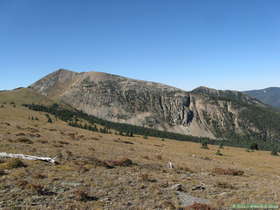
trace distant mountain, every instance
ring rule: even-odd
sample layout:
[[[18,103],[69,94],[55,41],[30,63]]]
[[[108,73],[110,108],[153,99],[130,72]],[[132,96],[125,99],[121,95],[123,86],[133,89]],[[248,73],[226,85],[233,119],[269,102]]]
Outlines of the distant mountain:
[[[280,88],[278,87],[271,87],[269,88],[258,90],[245,91],[244,93],[248,94],[248,95],[257,99],[261,101],[266,104],[270,105],[274,107],[280,108]]]

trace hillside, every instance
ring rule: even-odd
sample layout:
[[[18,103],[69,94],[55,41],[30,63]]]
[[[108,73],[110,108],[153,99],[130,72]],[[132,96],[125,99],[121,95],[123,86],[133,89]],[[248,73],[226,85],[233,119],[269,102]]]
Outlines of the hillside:
[[[8,104],[13,103],[20,104],[31,103],[38,104],[51,105],[56,102],[55,101],[47,97],[40,94],[39,94],[33,90],[28,88],[19,88],[14,90],[8,91],[0,91],[0,102],[1,104],[5,103]]]
[[[252,97],[256,98],[264,103],[272,106],[278,108],[280,108],[280,88],[278,87],[271,87],[269,88],[258,90],[245,91],[244,93],[245,93]]]
[[[278,127],[280,116],[263,103],[240,92],[232,91],[222,91],[201,87],[189,92],[162,84],[132,79],[114,75],[98,72],[86,72],[78,73],[62,69],[48,75],[40,80],[31,85],[32,89],[41,94],[56,100],[62,101],[72,106],[77,109],[100,118],[111,121],[131,124],[145,127],[188,135],[212,138],[219,138],[251,140],[274,140],[280,138],[280,133]],[[257,117],[254,113],[258,113]]]
[[[58,165],[37,161],[23,161],[23,165],[11,159],[0,159],[0,209],[8,209],[22,207],[36,209],[132,209],[140,208],[145,209],[171,209],[188,206],[186,201],[190,196],[213,207],[222,207],[226,208],[237,203],[262,203],[267,204],[274,203],[279,204],[279,157],[271,156],[269,152],[256,151],[248,152],[244,149],[228,147],[220,150],[223,155],[216,155],[218,146],[209,145],[209,149],[200,149],[201,145],[197,143],[185,142],[149,137],[145,139],[140,136],[129,137],[112,134],[104,134],[71,127],[51,114],[52,123],[48,123],[48,118],[44,112],[36,112],[16,104],[2,104],[0,111],[0,152],[19,153],[50,157],[57,157]],[[175,169],[168,169],[167,164],[170,159],[174,165]]]

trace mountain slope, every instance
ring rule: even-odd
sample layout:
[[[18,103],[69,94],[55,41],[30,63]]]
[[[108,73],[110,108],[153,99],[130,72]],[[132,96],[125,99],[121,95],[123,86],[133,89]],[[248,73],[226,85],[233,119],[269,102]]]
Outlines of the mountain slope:
[[[29,88],[19,88],[14,90],[8,91],[1,91],[0,94],[0,103],[14,103],[18,104],[31,103],[41,104],[48,105],[55,103],[55,101],[47,97],[40,94]]]
[[[251,118],[251,112],[256,111],[265,116],[270,116],[270,112],[266,106],[257,100],[239,92],[231,91],[220,91],[207,88],[198,88],[191,92],[187,92],[177,88],[157,83],[131,79],[115,75],[98,72],[88,72],[78,73],[66,70],[59,70],[32,84],[31,88],[41,94],[49,97],[55,100],[60,100],[74,107],[87,113],[107,120],[126,123],[190,135],[221,138],[226,138],[240,136],[254,136],[262,139],[267,138],[278,138],[279,132],[276,127],[264,128],[261,123],[261,119]],[[280,118],[277,114],[275,122]]]
[[[278,108],[280,108],[280,88],[278,87],[271,87],[269,88],[258,90],[245,91],[244,93],[245,93],[252,97],[256,98],[264,103],[272,106]]]
[[[16,105],[29,104],[38,104],[46,106],[50,106],[54,104],[58,104],[63,108],[69,110],[73,110],[73,107],[63,102],[58,99],[53,99],[49,97],[43,95],[37,92],[30,88],[18,88],[13,90],[7,91],[0,91],[0,104],[12,104]]]
[[[156,138],[149,136],[148,140],[140,136],[129,137],[112,134],[105,134],[72,127],[49,113],[54,122],[49,123],[45,112],[36,112],[21,106],[15,107],[11,104],[0,104],[0,144],[1,152],[49,157],[56,157],[59,164],[54,165],[40,161],[22,160],[23,165],[15,164],[18,160],[7,158],[0,158],[0,209],[21,209],[23,205],[25,209],[184,209],[185,205],[182,201],[182,195],[207,199],[213,207],[221,208],[230,207],[237,202],[268,203],[279,203],[280,192],[279,173],[279,157],[270,155],[268,151],[247,152],[242,148],[226,147],[222,150],[219,146],[209,145],[209,149],[201,149],[201,144],[190,142]],[[220,172],[244,171],[244,176],[225,175]],[[116,164],[128,159],[132,161],[133,165],[125,164],[121,167]],[[167,168],[167,163],[171,160],[175,167],[171,170]],[[224,155],[215,155],[218,148]],[[30,115],[37,119],[33,121]],[[205,189],[201,190],[202,185]]]

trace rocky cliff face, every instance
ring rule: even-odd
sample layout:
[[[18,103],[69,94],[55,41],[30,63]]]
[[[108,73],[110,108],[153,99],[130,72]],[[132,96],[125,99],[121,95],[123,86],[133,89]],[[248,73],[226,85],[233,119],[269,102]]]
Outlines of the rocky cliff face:
[[[256,106],[263,106],[261,103],[253,99],[238,92],[231,91],[227,92],[204,88],[199,88],[191,92],[187,92],[179,89],[158,83],[136,80],[109,74],[97,72],[93,72],[77,73],[65,70],[59,70],[45,77],[32,85],[31,88],[42,94],[57,100],[61,100],[72,106],[85,112],[107,120],[126,123],[179,133],[197,136],[216,137],[223,137],[226,131],[241,134],[246,134],[247,130],[239,124],[245,122],[239,116],[242,109],[233,100],[240,100],[244,103]],[[257,130],[254,125],[250,125],[253,129]]]

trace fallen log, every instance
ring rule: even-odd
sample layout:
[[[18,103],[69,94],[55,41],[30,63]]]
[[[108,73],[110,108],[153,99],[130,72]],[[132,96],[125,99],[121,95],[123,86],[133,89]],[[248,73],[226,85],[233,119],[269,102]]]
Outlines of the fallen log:
[[[52,158],[46,157],[41,157],[28,155],[20,154],[13,154],[4,152],[0,152],[0,158],[16,158],[28,160],[37,160],[53,163],[53,164],[57,163],[55,159],[56,159],[56,157]]]

